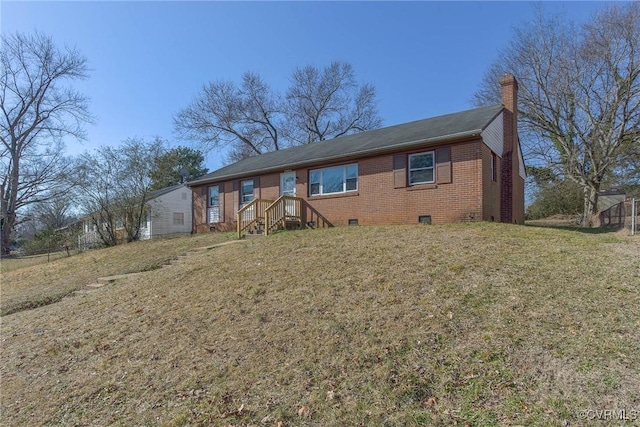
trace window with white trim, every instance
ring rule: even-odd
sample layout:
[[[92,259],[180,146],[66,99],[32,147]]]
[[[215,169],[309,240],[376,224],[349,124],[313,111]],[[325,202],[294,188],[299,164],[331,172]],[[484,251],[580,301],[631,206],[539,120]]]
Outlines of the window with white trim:
[[[243,205],[250,202],[254,200],[254,180],[253,179],[249,180],[241,181],[241,204]]]
[[[358,179],[358,164],[345,165],[326,168],[313,170],[310,171],[309,180],[309,190],[310,196],[343,193],[357,191]]]
[[[434,151],[409,155],[409,185],[431,183],[435,183],[434,170]]]
[[[209,187],[208,217],[208,223],[215,223],[219,222],[220,216],[220,186],[215,186]]]

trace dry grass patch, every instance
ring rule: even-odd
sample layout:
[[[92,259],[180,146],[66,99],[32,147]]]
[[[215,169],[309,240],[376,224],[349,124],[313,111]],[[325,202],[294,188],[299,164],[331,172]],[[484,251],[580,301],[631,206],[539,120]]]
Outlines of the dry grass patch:
[[[640,272],[636,259],[638,241],[626,237],[493,224],[467,224],[453,226],[350,228],[291,232],[215,249],[189,258],[185,264],[146,273],[52,305],[2,318],[2,423],[13,425],[166,425],[170,426],[327,425],[602,425],[578,416],[586,409],[639,409],[637,386],[640,381]]]
[[[0,274],[36,265],[47,263],[67,256],[66,252],[59,251],[48,254],[41,254],[35,255],[4,258],[0,259]]]
[[[49,304],[57,301],[101,277],[156,269],[192,248],[199,246],[205,246],[226,241],[233,237],[233,233],[173,237],[141,242],[136,242],[109,248],[86,251],[71,257],[59,257],[51,258],[52,262],[46,262],[46,257],[28,261],[20,259],[8,259],[2,261],[2,270],[0,276],[0,316],[19,311]]]

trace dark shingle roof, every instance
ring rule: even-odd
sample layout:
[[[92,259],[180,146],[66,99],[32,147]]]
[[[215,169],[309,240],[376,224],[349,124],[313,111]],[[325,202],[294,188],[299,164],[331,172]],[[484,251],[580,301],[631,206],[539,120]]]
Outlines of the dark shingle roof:
[[[502,105],[494,105],[411,122],[340,137],[333,139],[258,155],[236,162],[205,175],[186,184],[191,186],[199,184],[261,174],[267,172],[297,168],[303,166],[338,160],[342,158],[349,158],[408,148],[415,145],[453,140],[480,134],[486,127],[502,110]]]
[[[148,200],[151,200],[169,193],[179,188],[184,186],[184,184],[179,184],[168,187],[167,187],[150,192],[148,196]]]

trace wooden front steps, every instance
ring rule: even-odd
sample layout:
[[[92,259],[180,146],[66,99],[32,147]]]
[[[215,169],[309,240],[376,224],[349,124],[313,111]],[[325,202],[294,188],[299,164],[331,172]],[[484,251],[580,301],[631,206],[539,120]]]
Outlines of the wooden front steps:
[[[241,208],[237,213],[237,229],[238,239],[242,239],[243,235],[268,235],[277,230],[299,229],[303,228],[304,224],[302,219],[303,211],[303,199],[297,197],[283,195],[274,201],[265,199],[256,199]]]

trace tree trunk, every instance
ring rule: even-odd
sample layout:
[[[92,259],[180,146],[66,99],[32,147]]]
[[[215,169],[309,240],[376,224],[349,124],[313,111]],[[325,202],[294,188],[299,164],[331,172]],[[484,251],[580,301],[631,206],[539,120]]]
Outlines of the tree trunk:
[[[9,172],[2,185],[2,212],[1,249],[0,256],[10,256],[10,248],[12,241],[12,235],[16,221],[16,202],[18,194],[20,171],[20,159],[14,152],[10,161]],[[12,147],[17,146],[13,140],[11,142]],[[8,183],[6,180],[8,177]]]
[[[2,218],[1,233],[1,248],[0,257],[10,256],[10,249],[12,241],[11,236],[13,228],[15,221],[15,214],[12,212],[6,212],[4,218]]]
[[[583,189],[584,191],[584,204],[581,222],[582,227],[588,228],[593,226],[593,220],[594,216],[597,212],[597,202],[599,190],[599,185],[590,184],[586,184]]]

